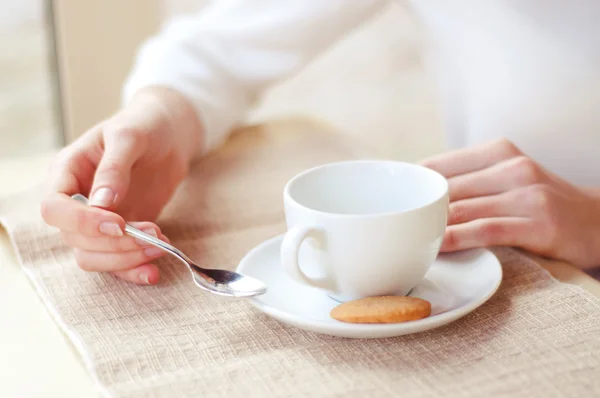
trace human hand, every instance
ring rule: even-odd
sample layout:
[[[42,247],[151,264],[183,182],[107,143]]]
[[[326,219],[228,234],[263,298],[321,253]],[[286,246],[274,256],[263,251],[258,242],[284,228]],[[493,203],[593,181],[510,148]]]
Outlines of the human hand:
[[[449,220],[441,250],[447,252],[477,247],[496,246],[514,246],[544,256],[569,262],[583,268],[592,267],[600,264],[600,196],[597,191],[576,187],[544,169],[507,140],[499,140],[491,143],[441,154],[424,161],[423,165],[439,172],[448,179],[450,194]]]
[[[124,234],[125,222],[131,223],[135,227],[167,241],[157,225],[153,223],[187,173],[190,161],[198,151],[200,139],[199,124],[193,112],[182,97],[167,89],[152,88],[143,90],[137,94],[129,105],[115,115],[93,127],[72,144],[63,149],[56,158],[50,170],[45,197],[41,206],[42,217],[46,223],[59,229],[66,244],[73,248],[78,265],[86,271],[110,272],[123,279],[140,284],[156,284],[159,279],[159,269],[151,262],[164,254],[161,250],[144,244]],[[76,192],[90,197],[90,206],[86,206],[70,198]]]

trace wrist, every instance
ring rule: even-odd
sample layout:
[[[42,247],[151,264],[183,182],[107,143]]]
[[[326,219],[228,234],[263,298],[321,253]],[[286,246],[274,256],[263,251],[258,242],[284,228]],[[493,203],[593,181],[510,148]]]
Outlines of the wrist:
[[[600,201],[600,187],[587,187],[583,189],[591,196],[599,201]]]
[[[586,268],[591,267],[595,267],[600,266],[600,187],[585,187],[584,190],[592,201],[592,214],[590,214],[592,222],[592,228],[591,233],[593,241],[594,253],[593,259],[590,263]]]
[[[175,138],[175,145],[187,162],[191,162],[201,153],[202,147],[203,128],[194,108],[186,98],[175,90],[165,87],[160,87],[155,86],[141,89],[133,96],[130,106],[138,106],[145,110],[154,109],[159,120],[156,125],[162,134],[167,134]]]

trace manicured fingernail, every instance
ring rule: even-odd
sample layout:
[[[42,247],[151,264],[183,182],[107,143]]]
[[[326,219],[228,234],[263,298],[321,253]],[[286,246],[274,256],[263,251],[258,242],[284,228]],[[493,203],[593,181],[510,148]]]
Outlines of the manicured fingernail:
[[[144,249],[144,254],[148,257],[156,257],[163,253],[162,249],[155,247],[149,247],[151,248]]]
[[[150,284],[149,280],[149,276],[148,273],[144,272],[142,272],[139,274],[139,278],[141,281],[142,282],[146,284]]]
[[[143,232],[145,232],[145,233],[155,237],[158,237],[156,232],[154,229],[148,228],[150,229],[144,229]],[[140,245],[145,246],[151,245],[151,243],[148,243],[148,242],[138,238],[135,238],[136,242]]]
[[[109,222],[104,222],[99,225],[99,231],[107,235],[112,236],[119,237],[123,236],[123,232],[120,227],[117,223]]]
[[[113,204],[115,196],[113,191],[108,188],[100,188],[93,194],[90,201],[90,205],[100,207],[109,207]]]

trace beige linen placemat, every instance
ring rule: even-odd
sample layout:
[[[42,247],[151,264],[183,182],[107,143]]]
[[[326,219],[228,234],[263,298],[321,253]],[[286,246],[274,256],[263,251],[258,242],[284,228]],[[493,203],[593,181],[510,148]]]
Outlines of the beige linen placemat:
[[[533,261],[515,251],[504,249],[495,250],[504,267],[504,278],[500,289],[487,303],[465,318],[430,332],[382,340],[350,340],[319,335],[284,326],[253,309],[246,301],[227,299],[206,294],[194,286],[185,268],[168,257],[162,261],[162,283],[153,287],[135,286],[106,275],[86,273],[78,269],[56,231],[45,226],[39,218],[39,188],[0,202],[0,218],[12,238],[23,268],[51,313],[80,352],[82,358],[104,395],[124,397],[447,397],[585,397],[600,396],[600,301],[579,287],[559,283]],[[257,244],[285,230],[282,203],[282,185],[297,172],[317,164],[356,157],[351,148],[342,146],[340,137],[311,131],[299,135],[256,129],[235,137],[230,145],[195,168],[161,218],[160,225],[174,243],[202,265],[234,269],[244,254]]]

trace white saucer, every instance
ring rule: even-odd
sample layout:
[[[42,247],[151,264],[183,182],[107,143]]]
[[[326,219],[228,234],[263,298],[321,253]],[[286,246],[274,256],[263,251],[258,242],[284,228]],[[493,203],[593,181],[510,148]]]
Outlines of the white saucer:
[[[445,325],[460,318],[477,308],[490,298],[498,288],[502,279],[502,269],[498,260],[489,250],[477,249],[449,254],[441,254],[432,266],[424,281],[412,290],[410,295],[428,300],[432,305],[432,313],[430,317],[415,321],[393,324],[350,324],[337,321],[330,317],[329,313],[339,303],[330,298],[324,291],[298,283],[287,275],[280,265],[279,258],[280,246],[283,236],[277,236],[252,249],[240,262],[237,271],[259,279],[268,285],[267,293],[250,299],[251,303],[259,310],[279,321],[308,331],[347,338],[384,338],[424,331]]]

